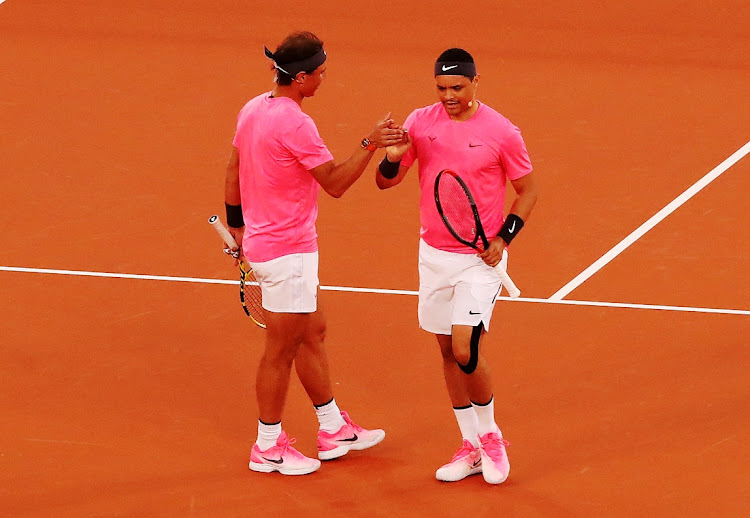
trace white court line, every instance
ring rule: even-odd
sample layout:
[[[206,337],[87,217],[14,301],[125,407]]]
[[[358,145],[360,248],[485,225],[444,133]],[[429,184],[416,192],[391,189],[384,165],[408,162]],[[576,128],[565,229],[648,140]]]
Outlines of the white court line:
[[[530,298],[523,298],[511,299],[507,297],[499,297],[499,299],[512,301],[515,300],[526,302],[569,305],[620,308],[657,310],[681,312],[711,313],[716,314],[750,315],[750,310],[741,310],[717,308],[660,305],[627,303],[600,302],[592,301],[564,300],[557,300]]]
[[[750,152],[750,141],[743,146],[711,171],[658,212],[600,258],[555,293],[549,297],[549,301],[559,301],[597,272],[632,244],[720,175],[735,164]]]
[[[556,300],[520,297],[515,299],[507,297],[498,297],[499,300],[515,302],[605,307],[658,310],[671,311],[721,314],[750,315],[750,310],[744,310],[658,305],[565,300]],[[0,271],[27,273],[33,273],[110,278],[168,281],[213,284],[238,285],[240,281],[219,279],[131,274],[34,268],[0,266]],[[321,290],[345,292],[417,296],[419,291],[332,286],[320,286]]]
[[[62,275],[113,278],[168,281],[219,284],[238,284],[240,281],[200,278],[164,276],[100,272],[68,270],[48,269],[0,266],[0,271],[27,273],[36,273]]]

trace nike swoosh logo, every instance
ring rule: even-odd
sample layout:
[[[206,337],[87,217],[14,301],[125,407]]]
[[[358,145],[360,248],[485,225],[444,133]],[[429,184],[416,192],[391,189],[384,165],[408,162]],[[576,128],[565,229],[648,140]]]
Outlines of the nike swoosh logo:
[[[438,137],[429,136],[428,137],[431,142],[435,140]]]
[[[275,464],[279,465],[283,463],[283,458],[277,459],[270,459],[263,457],[262,457],[264,460]]]
[[[442,67],[442,71],[444,71],[444,72],[458,67],[458,65],[447,66],[447,68],[444,64]]]
[[[515,228],[516,222],[517,221],[513,221],[513,222],[509,230],[509,233],[513,233]]]
[[[479,460],[476,460],[472,466],[472,468],[476,467],[481,463],[481,459],[477,459]]]
[[[482,312],[477,312],[469,311],[469,314],[472,315],[480,315],[481,313]]]
[[[338,439],[338,442],[353,442],[358,440],[358,438],[357,434],[354,434],[353,437],[345,439]]]
[[[470,142],[469,147],[472,148],[476,147],[480,147],[483,145],[479,144],[471,144]]]

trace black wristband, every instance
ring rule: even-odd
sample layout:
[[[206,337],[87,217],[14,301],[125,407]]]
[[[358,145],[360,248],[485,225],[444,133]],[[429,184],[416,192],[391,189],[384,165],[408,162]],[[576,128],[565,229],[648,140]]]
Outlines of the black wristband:
[[[509,214],[497,236],[501,238],[509,245],[513,239],[520,231],[524,224],[523,220],[518,216],[514,214]]]
[[[234,228],[240,228],[244,226],[244,221],[243,216],[242,209],[241,205],[232,205],[225,203],[226,210],[226,214],[227,226]]]
[[[378,168],[383,177],[387,179],[391,179],[395,178],[398,174],[400,165],[400,161],[394,162],[389,161],[386,154],[380,163]]]

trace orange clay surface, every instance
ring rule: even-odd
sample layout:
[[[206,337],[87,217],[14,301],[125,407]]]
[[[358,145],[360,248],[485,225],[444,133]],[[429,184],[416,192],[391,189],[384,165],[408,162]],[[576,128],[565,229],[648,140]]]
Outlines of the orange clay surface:
[[[327,463],[315,474],[299,478],[252,473],[246,464],[256,431],[254,376],[264,337],[239,310],[235,286],[0,271],[0,511],[2,517],[412,517],[750,516],[748,473],[750,315],[552,304],[543,301],[750,139],[750,8],[745,1],[530,2],[477,0],[473,2],[282,2],[9,0],[0,4],[0,266],[228,279],[236,276],[206,218],[223,210],[223,176],[238,110],[248,99],[273,85],[262,45],[274,48],[290,30],[309,29],[324,39],[329,56],[327,78],[317,95],[304,103],[338,162],[348,157],[376,121],[390,111],[400,123],[412,109],[434,102],[432,63],[446,47],[462,46],[474,54],[481,76],[478,96],[522,128],[542,191],[536,210],[512,249],[510,271],[528,301],[499,301],[484,350],[493,368],[497,419],[510,443],[511,476],[502,486],[490,487],[478,476],[451,485],[435,481],[434,472],[461,443],[444,386],[435,338],[417,328],[415,295],[323,291],[321,298],[329,319],[328,346],[337,401],[359,424],[388,431],[381,446]],[[749,158],[744,158],[565,298],[571,300],[750,310]],[[379,193],[372,180],[380,150],[362,179],[339,201],[320,195],[321,284],[331,286],[417,290],[417,186],[415,170],[399,188]],[[293,377],[283,424],[303,453],[314,454],[317,422],[298,380]]]

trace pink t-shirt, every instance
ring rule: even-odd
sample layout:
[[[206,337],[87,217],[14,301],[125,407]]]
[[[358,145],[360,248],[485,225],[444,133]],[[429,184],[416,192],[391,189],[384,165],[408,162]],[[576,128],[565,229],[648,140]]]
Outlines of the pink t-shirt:
[[[480,104],[476,113],[468,120],[460,122],[451,120],[441,102],[413,111],[403,124],[413,138],[413,145],[401,160],[401,165],[410,166],[418,159],[421,193],[420,200],[421,236],[428,245],[441,250],[460,253],[477,253],[472,249],[458,242],[447,230],[437,210],[434,195],[434,182],[439,172],[444,169],[453,170],[465,181],[475,200],[485,233],[489,239],[497,235],[504,221],[503,212],[507,179],[516,180],[531,172],[532,167],[520,130],[506,118],[485,104]]]
[[[332,155],[322,140],[313,121],[294,100],[286,97],[273,98],[268,91],[252,99],[240,111],[233,144],[239,150],[240,166],[239,178],[244,221],[246,226],[243,242],[243,252],[250,261],[262,262],[293,253],[314,252],[318,250],[315,224],[318,212],[317,197],[320,185],[308,171],[333,159]]]

